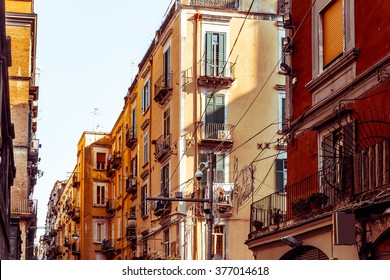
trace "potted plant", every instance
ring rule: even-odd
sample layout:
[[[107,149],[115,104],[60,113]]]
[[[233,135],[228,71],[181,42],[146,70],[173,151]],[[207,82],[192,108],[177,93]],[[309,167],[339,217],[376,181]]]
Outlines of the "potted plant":
[[[252,222],[252,223],[256,230],[260,230],[263,226],[264,225],[262,221],[255,220],[255,221]]]
[[[311,209],[319,209],[326,205],[329,199],[329,198],[326,194],[319,192],[315,193],[314,193],[309,196],[308,200],[310,204]]]
[[[291,208],[294,216],[299,216],[308,213],[310,210],[310,205],[308,204],[308,200],[303,198],[299,198],[291,203]]]

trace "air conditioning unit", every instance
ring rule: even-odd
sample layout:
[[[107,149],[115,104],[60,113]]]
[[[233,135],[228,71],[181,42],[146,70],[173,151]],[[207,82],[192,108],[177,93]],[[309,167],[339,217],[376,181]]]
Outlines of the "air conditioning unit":
[[[218,139],[221,140],[231,140],[231,132],[228,130],[218,130]]]

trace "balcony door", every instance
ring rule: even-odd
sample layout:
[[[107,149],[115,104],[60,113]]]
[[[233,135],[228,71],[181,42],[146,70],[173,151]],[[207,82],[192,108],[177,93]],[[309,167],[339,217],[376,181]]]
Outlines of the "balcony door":
[[[170,75],[171,71],[171,60],[170,47],[164,52],[163,61],[163,72],[164,70],[163,76],[164,78],[163,83],[165,88],[170,88],[171,86],[171,79]]]
[[[224,73],[226,50],[226,33],[210,32],[206,32],[206,65],[205,63],[206,69],[206,76],[217,76],[225,77]]]
[[[205,128],[205,139],[218,139],[218,131],[225,130],[224,121],[225,123],[225,99],[224,101],[225,96],[222,94],[207,94],[206,105]]]

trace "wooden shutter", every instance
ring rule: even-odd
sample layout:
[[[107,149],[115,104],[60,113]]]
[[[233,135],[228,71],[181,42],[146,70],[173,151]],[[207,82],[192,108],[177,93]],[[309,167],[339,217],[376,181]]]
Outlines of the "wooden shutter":
[[[213,33],[211,32],[207,32],[206,35],[206,44],[205,63],[205,68],[206,76],[211,76],[213,72],[212,69],[212,45]]]
[[[284,187],[284,159],[276,159],[276,191],[283,191]]]
[[[170,48],[168,48],[164,54],[164,75],[165,87],[171,87],[170,75],[169,75],[171,71],[170,58]]]
[[[225,66],[226,58],[226,33],[219,33],[218,42],[218,76],[223,77],[225,77],[226,69],[227,66]]]
[[[344,28],[343,5],[343,0],[336,0],[322,12],[323,38],[323,62],[324,68],[333,61],[339,56],[343,53],[344,47]]]

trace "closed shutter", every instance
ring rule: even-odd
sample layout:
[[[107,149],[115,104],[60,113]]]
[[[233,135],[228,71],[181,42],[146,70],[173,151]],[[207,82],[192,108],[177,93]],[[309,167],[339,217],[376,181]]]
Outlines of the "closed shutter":
[[[343,5],[343,0],[336,0],[322,12],[323,36],[323,62],[324,68],[342,54],[344,49],[344,28]]]
[[[296,256],[296,259],[299,260],[326,260],[330,259],[325,255],[327,254],[324,253],[320,250],[316,248],[313,248],[308,250],[299,252]]]

